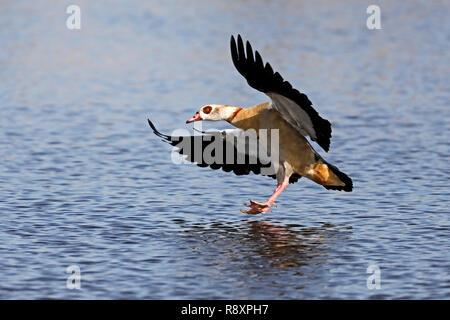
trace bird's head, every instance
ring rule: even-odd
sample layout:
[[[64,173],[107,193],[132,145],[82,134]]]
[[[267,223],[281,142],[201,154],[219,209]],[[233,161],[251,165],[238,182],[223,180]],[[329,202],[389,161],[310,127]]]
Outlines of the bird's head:
[[[186,123],[189,123],[202,120],[212,121],[229,120],[235,115],[237,111],[241,109],[233,106],[224,105],[220,105],[210,104],[211,105],[206,105],[201,108],[197,111],[193,117],[186,121]]]

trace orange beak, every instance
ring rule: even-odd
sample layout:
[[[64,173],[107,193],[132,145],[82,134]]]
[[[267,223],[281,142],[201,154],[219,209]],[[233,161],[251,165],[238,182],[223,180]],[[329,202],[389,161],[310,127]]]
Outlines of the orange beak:
[[[191,123],[197,121],[204,120],[201,117],[199,112],[197,112],[193,117],[186,121],[186,123]]]

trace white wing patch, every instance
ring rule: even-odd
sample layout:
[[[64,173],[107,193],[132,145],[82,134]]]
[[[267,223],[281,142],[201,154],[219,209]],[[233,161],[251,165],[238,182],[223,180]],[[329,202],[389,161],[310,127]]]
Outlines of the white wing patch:
[[[312,140],[316,140],[316,133],[314,129],[313,124],[309,116],[300,106],[290,99],[282,95],[272,92],[266,93],[271,99],[273,108],[279,112],[283,118],[285,120],[299,132],[304,136],[310,136]]]

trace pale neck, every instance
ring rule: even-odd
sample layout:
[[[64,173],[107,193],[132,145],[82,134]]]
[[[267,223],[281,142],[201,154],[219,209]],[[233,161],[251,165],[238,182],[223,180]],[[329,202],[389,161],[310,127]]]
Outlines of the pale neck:
[[[225,118],[227,122],[232,123],[235,121],[237,116],[243,108],[232,106],[225,106],[223,107],[224,115],[224,120]]]

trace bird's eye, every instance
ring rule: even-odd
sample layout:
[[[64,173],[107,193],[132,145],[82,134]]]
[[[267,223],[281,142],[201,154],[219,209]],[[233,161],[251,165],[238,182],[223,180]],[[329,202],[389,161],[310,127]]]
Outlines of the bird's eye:
[[[209,114],[211,112],[212,108],[211,106],[205,106],[202,111],[204,112],[202,113]]]

